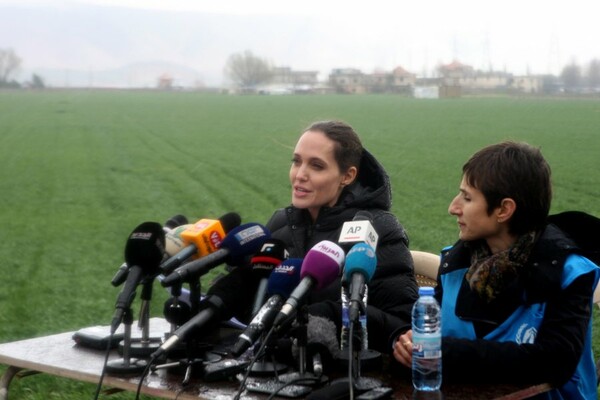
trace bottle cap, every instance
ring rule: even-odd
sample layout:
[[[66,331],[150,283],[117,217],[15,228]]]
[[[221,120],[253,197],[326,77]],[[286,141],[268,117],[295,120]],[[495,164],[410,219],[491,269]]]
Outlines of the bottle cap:
[[[422,286],[424,287],[419,287],[419,296],[429,295],[433,296],[434,294],[434,288],[429,286]]]

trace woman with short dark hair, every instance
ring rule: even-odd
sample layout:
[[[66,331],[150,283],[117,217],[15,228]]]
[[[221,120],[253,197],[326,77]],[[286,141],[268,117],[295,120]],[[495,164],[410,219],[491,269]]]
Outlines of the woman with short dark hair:
[[[460,240],[442,252],[436,296],[442,307],[442,365],[444,381],[515,383],[550,383],[555,389],[545,394],[550,398],[585,399],[596,398],[596,373],[591,344],[591,325],[593,293],[599,278],[599,267],[582,255],[583,249],[560,227],[550,222],[548,215],[551,199],[550,168],[538,149],[524,143],[504,142],[483,148],[471,157],[464,166],[458,195],[450,202],[449,213],[457,219]],[[394,356],[403,366],[412,367],[412,330],[400,335],[394,346]],[[598,224],[598,219],[586,215],[581,221]]]

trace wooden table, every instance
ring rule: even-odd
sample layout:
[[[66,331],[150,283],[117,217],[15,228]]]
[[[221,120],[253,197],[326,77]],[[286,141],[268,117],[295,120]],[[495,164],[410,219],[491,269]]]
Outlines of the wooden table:
[[[34,371],[97,384],[103,367],[105,352],[79,346],[72,339],[74,331],[47,336],[0,344],[0,363],[9,366],[0,380],[0,400],[7,400],[9,386],[13,378],[29,371]],[[446,400],[459,399],[474,399],[478,398],[512,400],[523,399],[548,390],[548,385],[540,385],[528,387],[505,385],[442,385],[442,392],[434,393],[413,393],[411,382],[381,373],[376,377],[395,390],[392,399],[398,400],[409,399],[442,399]],[[238,389],[240,383],[236,380],[211,383],[194,380],[183,389],[181,382],[183,376],[160,370],[149,375],[141,389],[142,393],[160,398],[186,400],[227,400],[232,398]],[[138,389],[139,376],[129,377],[105,375],[102,386],[134,392]],[[249,400],[264,400],[268,396],[245,392],[241,398]],[[113,349],[109,360],[121,358]],[[156,319],[152,318],[150,326],[156,326]]]

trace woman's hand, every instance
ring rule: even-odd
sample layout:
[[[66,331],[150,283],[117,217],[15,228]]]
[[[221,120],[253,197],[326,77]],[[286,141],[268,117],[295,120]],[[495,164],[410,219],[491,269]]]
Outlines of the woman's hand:
[[[408,331],[398,337],[393,347],[393,355],[396,360],[408,368],[412,368],[412,330],[408,330]]]

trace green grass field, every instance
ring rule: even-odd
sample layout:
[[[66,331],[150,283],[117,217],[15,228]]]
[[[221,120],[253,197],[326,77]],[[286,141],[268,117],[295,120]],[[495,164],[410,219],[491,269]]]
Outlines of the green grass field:
[[[577,100],[517,98],[469,98],[445,100],[418,100],[386,95],[342,96],[227,96],[192,93],[84,91],[28,92],[0,92],[0,254],[2,277],[0,281],[0,343],[75,329],[85,326],[110,323],[118,290],[109,283],[123,259],[124,244],[130,231],[143,221],[163,222],[174,214],[184,214],[191,220],[218,217],[229,211],[239,212],[243,221],[265,223],[275,209],[290,202],[288,174],[293,146],[302,129],[317,119],[342,119],[354,126],[368,149],[377,156],[391,175],[394,195],[393,210],[410,234],[412,249],[436,252],[457,239],[456,220],[447,214],[447,206],[457,191],[463,162],[480,147],[506,139],[523,140],[540,147],[553,168],[554,198],[552,212],[582,210],[600,217],[600,100]],[[92,399],[96,386],[44,375],[12,382],[11,399]],[[156,285],[152,313],[160,316],[166,293]],[[111,395],[112,399],[129,399],[132,394]],[[600,334],[596,333],[597,351],[600,356]]]

